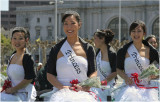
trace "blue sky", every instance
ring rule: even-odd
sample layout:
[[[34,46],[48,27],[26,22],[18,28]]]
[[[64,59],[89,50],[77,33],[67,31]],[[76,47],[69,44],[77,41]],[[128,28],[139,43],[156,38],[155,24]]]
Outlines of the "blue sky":
[[[7,11],[9,7],[9,0],[0,0],[0,11]]]

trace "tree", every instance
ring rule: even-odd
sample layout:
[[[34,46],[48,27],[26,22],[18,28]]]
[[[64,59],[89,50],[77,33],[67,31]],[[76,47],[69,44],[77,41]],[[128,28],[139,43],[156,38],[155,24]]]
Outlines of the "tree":
[[[1,35],[1,61],[2,67],[4,65],[5,61],[6,60],[9,60],[5,58],[7,58],[7,56],[11,56],[10,55],[13,50],[11,44],[11,40],[7,38],[2,34]]]

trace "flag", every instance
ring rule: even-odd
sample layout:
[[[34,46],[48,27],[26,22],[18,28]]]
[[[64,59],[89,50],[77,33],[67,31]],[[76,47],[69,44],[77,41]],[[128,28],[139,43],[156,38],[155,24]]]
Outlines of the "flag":
[[[36,42],[40,42],[40,36],[36,41]]]

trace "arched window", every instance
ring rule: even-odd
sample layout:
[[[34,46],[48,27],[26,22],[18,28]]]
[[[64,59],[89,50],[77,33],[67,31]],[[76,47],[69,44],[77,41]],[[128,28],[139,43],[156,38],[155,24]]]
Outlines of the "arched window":
[[[118,27],[119,23],[119,18],[117,18],[119,17],[115,18],[112,20],[111,21],[109,24],[108,28],[112,30],[115,34],[114,38],[117,39],[118,39],[119,33],[119,25]],[[121,41],[129,39],[128,38],[128,26],[125,20],[121,19]]]
[[[152,34],[156,36],[156,38],[160,39],[159,38],[159,18],[158,18],[153,22],[152,29]]]

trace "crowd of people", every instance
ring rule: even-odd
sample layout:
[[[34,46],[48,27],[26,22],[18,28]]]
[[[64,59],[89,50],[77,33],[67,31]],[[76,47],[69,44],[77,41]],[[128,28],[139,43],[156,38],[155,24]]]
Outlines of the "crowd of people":
[[[77,12],[73,11],[66,11],[62,19],[63,29],[66,35],[66,37],[51,48],[48,61],[43,68],[42,63],[38,63],[38,66],[35,70],[34,65],[34,61],[32,57],[27,50],[26,46],[30,38],[30,34],[22,27],[17,27],[13,30],[11,40],[12,45],[16,51],[11,55],[8,66],[6,72],[8,76],[8,79],[11,83],[11,87],[6,88],[3,92],[0,93],[1,97],[1,101],[33,101],[37,100],[37,96],[48,92],[49,89],[49,94],[44,95],[45,101],[62,102],[89,102],[106,101],[111,100],[106,96],[110,96],[110,90],[112,90],[116,84],[117,74],[124,80],[125,87],[121,88],[119,92],[114,95],[115,101],[121,101],[119,102],[130,101],[158,101],[158,90],[154,88],[139,88],[132,77],[133,73],[141,74],[152,62],[157,61],[159,64],[159,57],[158,52],[156,49],[158,45],[156,39],[153,35],[148,37],[144,41],[144,38],[147,34],[145,25],[143,21],[138,20],[133,22],[130,26],[129,33],[132,40],[131,42],[123,42],[127,43],[122,47],[115,50],[115,48],[113,40],[114,36],[114,32],[110,29],[98,30],[94,33],[94,43],[97,50],[90,44],[81,38],[78,33],[82,25],[82,22],[80,16]],[[72,84],[71,81],[77,79],[80,83],[91,77],[99,77],[101,81],[107,81],[107,86],[109,86],[109,89],[105,89],[97,88],[86,86],[80,86],[76,84]],[[145,87],[149,87],[149,82],[152,78],[157,76],[152,75],[152,77],[146,78],[140,81],[140,84]]]

